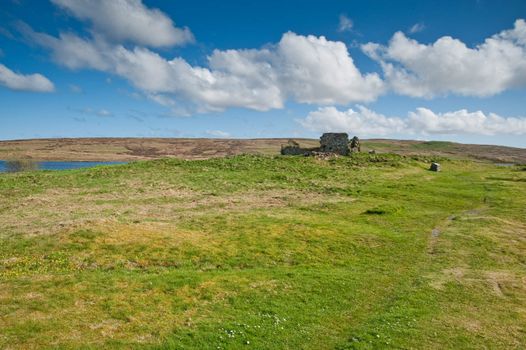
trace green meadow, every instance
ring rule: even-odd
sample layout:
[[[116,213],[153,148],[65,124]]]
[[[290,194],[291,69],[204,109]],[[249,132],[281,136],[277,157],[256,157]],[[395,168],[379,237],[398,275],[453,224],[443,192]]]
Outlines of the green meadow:
[[[526,166],[501,167],[485,162],[387,154],[356,154],[350,157],[319,159],[312,157],[255,156],[246,155],[195,161],[165,159],[70,171],[36,171],[0,174],[0,349],[355,349],[526,349]],[[432,159],[440,161],[443,171],[437,173],[427,170]]]

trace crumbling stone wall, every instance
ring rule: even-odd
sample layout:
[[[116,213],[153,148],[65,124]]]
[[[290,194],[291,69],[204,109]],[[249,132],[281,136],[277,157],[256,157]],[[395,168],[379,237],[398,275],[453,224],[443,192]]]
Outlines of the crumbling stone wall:
[[[305,149],[303,149],[298,146],[290,146],[286,145],[288,146],[282,146],[281,149],[281,154],[284,155],[304,155],[308,154],[309,151]]]
[[[299,144],[295,141],[291,139],[289,139],[286,145],[282,145],[281,148],[281,154],[284,155],[309,155],[311,150],[309,149],[301,148]]]
[[[353,152],[361,152],[361,148],[359,138],[356,136],[355,136],[351,139],[350,146],[350,151]]]
[[[347,133],[324,133],[320,139],[320,152],[333,153],[343,155],[347,155],[350,153],[349,146],[349,138]]]

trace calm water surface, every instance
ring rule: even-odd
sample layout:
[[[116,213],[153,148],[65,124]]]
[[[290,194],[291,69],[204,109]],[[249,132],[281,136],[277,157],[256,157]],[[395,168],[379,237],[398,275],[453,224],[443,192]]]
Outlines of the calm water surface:
[[[35,163],[36,167],[40,170],[65,170],[72,169],[87,168],[96,166],[101,165],[111,165],[124,164],[127,162],[105,162],[97,161],[99,162],[79,161],[36,161]],[[5,172],[8,170],[7,161],[3,160],[0,160],[0,172]]]

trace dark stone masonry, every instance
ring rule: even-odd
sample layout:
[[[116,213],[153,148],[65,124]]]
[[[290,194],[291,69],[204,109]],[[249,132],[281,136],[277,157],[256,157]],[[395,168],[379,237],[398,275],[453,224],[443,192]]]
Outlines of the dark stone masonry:
[[[284,155],[309,155],[310,150],[302,148],[301,148],[297,142],[291,139],[289,139],[287,144],[281,146],[281,154]]]
[[[349,138],[347,133],[324,133],[320,139],[320,152],[331,153],[342,155],[347,155],[350,153],[349,144]]]

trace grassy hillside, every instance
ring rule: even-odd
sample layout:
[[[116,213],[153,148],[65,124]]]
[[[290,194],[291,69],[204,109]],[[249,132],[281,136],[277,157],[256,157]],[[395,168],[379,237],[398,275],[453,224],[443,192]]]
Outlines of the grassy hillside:
[[[425,154],[431,156],[444,156],[459,159],[469,159],[484,160],[493,162],[510,163],[526,164],[526,149],[491,145],[485,145],[463,144],[453,142],[439,141],[390,140],[385,139],[372,139],[364,141],[365,150],[374,149],[380,152],[394,153],[404,155],[412,155]]]
[[[120,166],[57,172],[45,171],[0,175],[0,348],[30,348],[275,349],[348,349],[413,348],[437,349],[526,348],[526,170],[523,166],[499,167],[490,164],[440,159],[444,172],[428,172],[429,158],[386,154],[376,155],[360,154],[326,160],[301,157],[240,156],[192,161],[168,159],[138,162]]]

